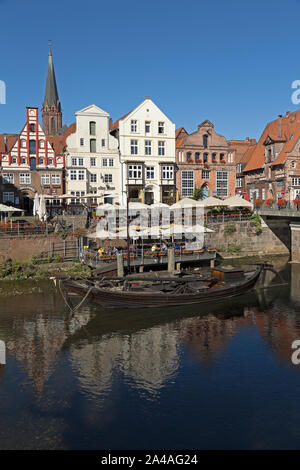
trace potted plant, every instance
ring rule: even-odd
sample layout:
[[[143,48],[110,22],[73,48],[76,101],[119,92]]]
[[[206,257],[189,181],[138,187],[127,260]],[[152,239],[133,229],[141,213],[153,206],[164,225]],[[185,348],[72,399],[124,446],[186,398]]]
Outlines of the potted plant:
[[[262,206],[264,201],[261,199],[259,198],[255,200],[255,206],[259,208]]]
[[[275,201],[273,200],[275,199],[269,198],[267,200],[266,198],[265,204],[270,207],[271,206],[273,205]]]
[[[209,168],[209,164],[207,162],[205,163],[204,164],[204,168]]]
[[[278,198],[278,204],[279,208],[285,208],[287,204],[287,202],[284,198],[280,198],[279,200]]]
[[[300,197],[297,196],[293,201],[293,203],[296,207],[298,210],[300,206]]]

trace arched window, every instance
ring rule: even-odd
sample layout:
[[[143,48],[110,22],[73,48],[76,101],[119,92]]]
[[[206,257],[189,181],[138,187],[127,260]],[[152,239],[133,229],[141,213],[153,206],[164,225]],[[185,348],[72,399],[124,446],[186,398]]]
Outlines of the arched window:
[[[31,155],[35,155],[36,153],[36,141],[34,140],[30,140],[29,143],[29,152]]]
[[[200,157],[200,153],[198,152],[196,152],[195,155],[195,160],[198,161],[199,161]]]
[[[92,153],[96,153],[96,139],[90,139],[90,152]]]
[[[191,160],[191,152],[187,152],[186,157],[187,157],[187,161]]]
[[[92,121],[89,123],[90,129],[90,135],[96,135],[96,122]]]
[[[215,162],[216,160],[216,153],[212,153],[212,162]]]
[[[220,161],[225,161],[225,157],[224,153],[220,153]]]
[[[205,153],[203,155],[203,163],[208,163],[208,155],[209,154]]]
[[[207,135],[203,135],[203,147],[206,148],[207,148],[208,138],[208,136]]]

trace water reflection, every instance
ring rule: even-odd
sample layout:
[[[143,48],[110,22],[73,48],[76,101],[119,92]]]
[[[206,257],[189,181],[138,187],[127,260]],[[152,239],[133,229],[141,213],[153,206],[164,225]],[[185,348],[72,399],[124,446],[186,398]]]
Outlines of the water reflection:
[[[151,420],[147,413],[148,405],[156,418],[156,426],[160,426],[161,413],[171,422],[178,416],[177,427],[179,422],[192,426],[191,406],[196,414],[200,406],[198,396],[202,395],[204,406],[208,405],[213,395],[222,395],[222,387],[232,387],[232,397],[240,377],[239,363],[243,354],[246,369],[256,353],[259,367],[248,370],[249,378],[245,374],[245,399],[247,404],[247,388],[257,379],[259,387],[268,386],[270,364],[274,359],[281,368],[291,369],[298,382],[298,369],[291,364],[291,343],[300,337],[300,318],[298,312],[300,286],[299,281],[300,265],[284,265],[279,275],[272,273],[267,275],[261,288],[238,298],[219,304],[149,310],[102,310],[88,302],[73,315],[66,309],[63,300],[54,289],[42,285],[36,291],[0,299],[0,338],[7,344],[7,366],[0,366],[0,397],[13,408],[17,405],[11,402],[13,396],[17,401],[22,388],[27,401],[22,403],[22,418],[13,414],[6,416],[6,427],[0,423],[0,448],[88,448],[99,445],[92,437],[101,432],[103,445],[126,443],[122,430],[126,413],[135,413],[138,421]],[[132,432],[127,430],[128,436],[139,438],[141,430],[136,422]],[[26,440],[26,425],[30,428],[38,441]],[[14,428],[22,419],[22,436],[15,435]],[[289,378],[289,385],[294,385],[296,403],[299,383]],[[203,421],[209,427],[211,418],[201,409]],[[231,411],[235,412],[236,398],[232,398]],[[262,379],[259,370],[264,367],[267,372]],[[280,399],[292,391],[281,391]],[[174,399],[174,403],[169,410],[169,397]],[[85,436],[85,442],[80,440],[81,431]],[[222,380],[218,375],[222,363]],[[284,280],[289,285],[277,286]],[[164,440],[168,448],[167,431]],[[147,433],[153,434],[149,424]],[[190,399],[184,399],[188,391]],[[197,432],[190,439],[196,439]],[[16,365],[21,365],[21,372]]]

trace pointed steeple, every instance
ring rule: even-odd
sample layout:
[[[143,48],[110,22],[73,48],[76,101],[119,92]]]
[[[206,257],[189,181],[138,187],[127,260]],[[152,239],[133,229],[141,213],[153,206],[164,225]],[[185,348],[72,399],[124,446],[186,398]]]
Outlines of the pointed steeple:
[[[54,135],[59,133],[62,126],[62,119],[61,106],[58,95],[55,73],[54,69],[52,53],[51,48],[51,42],[49,42],[48,68],[47,75],[45,93],[42,109],[43,128],[46,133]]]
[[[50,42],[49,46],[48,67],[46,84],[45,95],[43,105],[47,103],[49,107],[53,106],[53,104],[56,108],[60,107],[60,103],[58,95],[57,88],[55,73],[54,69],[52,53],[51,48],[51,44]]]

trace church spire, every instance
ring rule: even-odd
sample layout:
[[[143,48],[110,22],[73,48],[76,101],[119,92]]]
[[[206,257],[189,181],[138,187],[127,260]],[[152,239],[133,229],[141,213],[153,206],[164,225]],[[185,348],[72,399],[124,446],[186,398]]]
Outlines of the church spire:
[[[61,106],[58,95],[55,73],[54,69],[52,53],[51,46],[51,41],[49,41],[48,69],[47,74],[45,93],[42,109],[43,128],[46,134],[54,135],[58,134],[62,126],[62,119]]]

